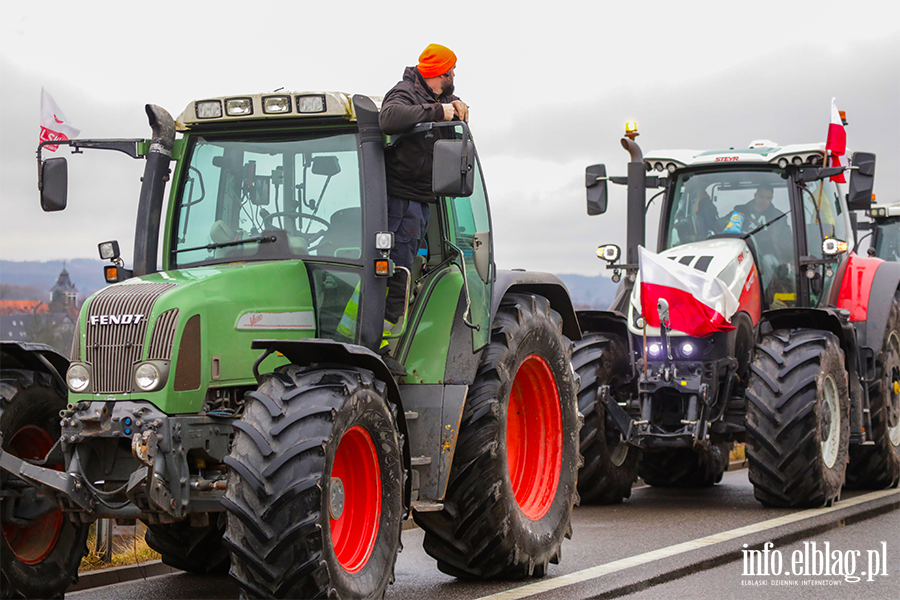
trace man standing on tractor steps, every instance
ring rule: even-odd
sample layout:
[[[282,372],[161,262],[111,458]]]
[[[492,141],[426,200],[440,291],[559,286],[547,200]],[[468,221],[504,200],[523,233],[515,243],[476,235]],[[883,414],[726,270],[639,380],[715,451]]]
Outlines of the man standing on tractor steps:
[[[395,245],[390,256],[395,265],[410,269],[427,230],[431,205],[437,201],[432,189],[433,146],[436,139],[450,135],[439,130],[403,137],[385,151],[386,184],[388,200],[388,227],[395,235]],[[379,117],[379,123],[383,133],[390,135],[404,133],[420,123],[452,121],[457,120],[468,121],[468,106],[454,95],[454,79],[457,57],[449,48],[436,44],[431,44],[421,53],[417,67],[406,67],[402,79],[385,95]],[[384,327],[386,335],[403,314],[405,307],[405,272],[396,272],[389,282],[386,302]],[[381,347],[386,348],[386,340]]]

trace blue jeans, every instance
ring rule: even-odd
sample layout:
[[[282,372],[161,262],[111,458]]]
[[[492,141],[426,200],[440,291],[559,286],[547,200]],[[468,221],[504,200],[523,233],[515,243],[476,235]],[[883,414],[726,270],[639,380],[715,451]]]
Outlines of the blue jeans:
[[[394,233],[394,248],[389,255],[396,266],[411,269],[421,241],[425,237],[430,213],[430,206],[425,203],[388,196],[388,229]],[[405,310],[405,302],[406,278],[405,273],[398,272],[389,280],[385,311],[385,319],[393,323],[397,322]]]

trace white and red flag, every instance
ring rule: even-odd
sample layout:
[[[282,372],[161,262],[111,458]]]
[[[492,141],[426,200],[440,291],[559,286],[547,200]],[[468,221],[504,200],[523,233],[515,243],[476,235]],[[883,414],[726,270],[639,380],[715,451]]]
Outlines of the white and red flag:
[[[829,128],[826,141],[826,152],[830,153],[831,157],[831,164],[826,166],[836,167],[843,166],[847,166],[841,158],[846,152],[846,133],[840,113],[837,108],[835,98],[832,98],[831,113]],[[842,172],[840,175],[833,176],[831,180],[838,183],[847,183]]]
[[[55,141],[72,139],[78,136],[80,130],[69,124],[65,116],[51,96],[42,87],[41,106],[41,118],[40,141]],[[49,144],[43,148],[52,152],[56,152],[58,145],[54,144]]]
[[[660,327],[658,301],[663,298],[668,302],[669,320],[666,327],[697,337],[707,336],[719,331],[728,331],[735,328],[729,322],[739,305],[738,301],[722,280],[714,276],[679,263],[639,247],[640,291],[642,317],[649,326]]]

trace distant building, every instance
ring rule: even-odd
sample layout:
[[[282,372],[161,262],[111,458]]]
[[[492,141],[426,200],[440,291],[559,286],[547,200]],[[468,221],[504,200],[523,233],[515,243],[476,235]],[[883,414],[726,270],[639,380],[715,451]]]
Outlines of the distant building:
[[[50,312],[49,305],[39,300],[0,300],[0,316],[7,316],[16,315],[22,313],[38,313],[45,314]]]
[[[77,289],[70,279],[70,277],[64,266],[58,277],[56,284],[50,289],[50,300],[51,312],[65,312],[70,313],[77,308],[77,299],[78,293]]]

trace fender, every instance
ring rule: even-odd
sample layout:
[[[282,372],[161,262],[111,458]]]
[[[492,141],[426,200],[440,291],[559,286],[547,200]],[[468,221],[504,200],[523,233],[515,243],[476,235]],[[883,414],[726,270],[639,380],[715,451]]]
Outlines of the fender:
[[[627,323],[627,317],[621,312],[610,310],[581,310],[583,311],[575,311],[580,325],[581,331],[587,333],[612,333],[618,335],[623,338],[630,338]]]
[[[41,343],[33,343],[9,341],[2,341],[0,345],[0,364],[6,368],[20,368],[47,373],[59,384],[67,394],[68,390],[64,376],[71,361],[51,346]]]
[[[251,348],[265,351],[254,365],[253,370],[258,382],[260,375],[257,369],[266,356],[275,352],[279,352],[289,359],[291,363],[300,366],[308,366],[314,363],[354,366],[372,371],[377,379],[385,383],[389,399],[397,406],[397,423],[404,440],[410,440],[403,404],[397,383],[387,367],[379,355],[365,347],[326,339],[308,339],[292,341],[286,340],[261,339],[252,341]],[[402,450],[405,471],[409,474],[411,467],[410,443],[404,443]],[[411,478],[407,476],[404,503],[407,508],[411,505]]]
[[[880,261],[876,268],[866,300],[866,320],[860,329],[863,334],[859,345],[871,348],[876,355],[881,352],[882,344],[890,308],[896,293],[900,287],[900,263],[883,261],[879,259],[871,259]]]
[[[546,273],[523,271],[498,270],[493,286],[491,312],[491,323],[496,316],[501,300],[506,293],[533,293],[547,298],[552,308],[559,313],[563,321],[563,334],[572,341],[582,340],[581,330],[566,286],[557,276]]]

